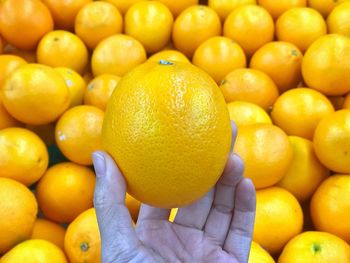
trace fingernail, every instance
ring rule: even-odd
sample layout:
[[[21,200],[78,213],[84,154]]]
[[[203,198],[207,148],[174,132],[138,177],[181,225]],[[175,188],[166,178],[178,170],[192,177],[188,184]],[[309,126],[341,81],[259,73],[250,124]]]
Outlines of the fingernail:
[[[93,163],[96,174],[96,176],[100,177],[104,175],[106,170],[105,158],[104,157],[102,153],[98,152],[94,152],[92,155]]]
[[[244,178],[245,183],[247,184],[254,185],[251,179],[246,177],[247,178]]]

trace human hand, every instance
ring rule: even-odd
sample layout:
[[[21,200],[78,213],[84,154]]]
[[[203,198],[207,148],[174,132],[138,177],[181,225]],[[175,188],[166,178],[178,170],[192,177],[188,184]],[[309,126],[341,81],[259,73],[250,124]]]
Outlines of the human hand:
[[[157,208],[142,204],[135,229],[133,226],[130,214],[125,204],[126,186],[125,180],[114,161],[106,152],[94,152],[93,157],[97,177],[94,201],[101,238],[103,263],[136,262],[233,262],[246,263],[249,255],[255,216],[255,189],[250,179],[243,179],[243,161],[236,155],[230,155],[223,174],[216,185],[205,197],[190,205],[179,209],[174,222],[168,221],[170,210]]]

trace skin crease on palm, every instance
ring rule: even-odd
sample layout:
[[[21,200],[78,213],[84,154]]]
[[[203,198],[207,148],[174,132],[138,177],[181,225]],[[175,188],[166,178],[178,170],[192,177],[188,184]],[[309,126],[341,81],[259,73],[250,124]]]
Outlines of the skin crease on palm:
[[[102,255],[102,263],[140,262],[144,263],[173,262],[223,262],[246,263],[248,259],[254,225],[256,200],[255,189],[250,179],[243,179],[244,164],[237,154],[231,154],[221,177],[215,187],[201,199],[192,204],[179,209],[174,222],[168,221],[170,210],[157,208],[142,204],[136,228],[133,227],[130,214],[125,204],[126,183],[114,160],[106,152],[98,151],[93,154],[94,167],[97,175],[94,202],[101,237]],[[232,128],[233,140],[236,136],[236,128],[233,123]]]

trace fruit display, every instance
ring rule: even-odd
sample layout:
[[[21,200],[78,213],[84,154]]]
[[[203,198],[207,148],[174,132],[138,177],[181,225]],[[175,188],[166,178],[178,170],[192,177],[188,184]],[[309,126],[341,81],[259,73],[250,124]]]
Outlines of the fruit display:
[[[94,203],[96,177],[92,162],[92,152],[102,149],[110,154],[124,175],[127,186],[125,201],[135,227],[142,202],[160,208],[172,209],[169,221],[175,221],[178,208],[192,203],[202,197],[218,182],[230,154],[236,153],[244,162],[244,177],[250,178],[256,189],[256,214],[249,263],[350,263],[350,0],[344,0],[86,0],[0,0],[0,263],[70,263],[101,262],[101,241]],[[232,131],[231,121],[238,131]]]

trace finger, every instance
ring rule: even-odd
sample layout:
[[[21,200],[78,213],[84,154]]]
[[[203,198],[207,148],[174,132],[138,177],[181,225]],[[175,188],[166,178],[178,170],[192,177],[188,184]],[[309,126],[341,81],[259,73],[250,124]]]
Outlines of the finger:
[[[102,251],[102,259],[104,256],[105,251],[114,251],[116,248],[121,249],[134,249],[138,244],[138,240],[134,231],[130,214],[125,204],[126,184],[124,179],[119,169],[112,158],[107,154],[103,152],[95,152],[93,155],[93,161],[96,174],[96,185],[95,189],[94,202],[101,238],[102,247],[104,248]]]
[[[231,121],[231,126],[232,140],[231,144],[230,153],[234,152],[233,151],[234,145],[236,139],[237,133],[237,127],[234,121]]]
[[[239,183],[237,187],[235,196],[236,200],[233,215],[233,217],[227,237],[224,244],[224,250],[231,254],[235,256],[239,262],[247,262],[249,254],[254,226],[255,215],[256,197],[255,189],[253,184],[251,180],[246,178]]]
[[[244,167],[243,162],[238,155],[235,154],[230,156],[228,163],[222,176],[218,182],[216,188],[215,199],[214,197],[213,205],[210,211],[204,230],[205,236],[209,237],[217,246],[222,246],[227,236],[232,218],[233,210],[234,208],[235,192],[237,184],[242,180]]]
[[[170,209],[165,209],[153,207],[145,204],[142,204],[140,210],[139,216],[137,221],[140,222],[144,220],[168,220],[169,218],[170,213]]]

